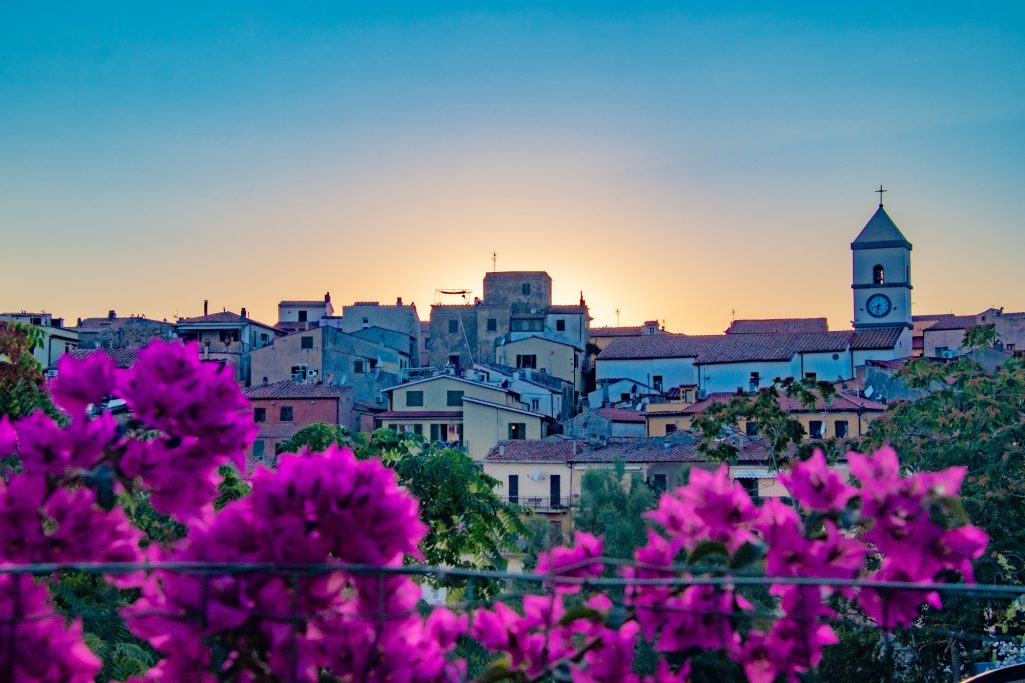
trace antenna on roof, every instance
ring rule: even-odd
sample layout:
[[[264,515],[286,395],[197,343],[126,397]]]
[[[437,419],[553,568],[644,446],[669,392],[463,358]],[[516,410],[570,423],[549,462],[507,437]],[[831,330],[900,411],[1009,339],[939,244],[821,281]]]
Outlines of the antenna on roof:
[[[616,319],[616,327],[620,326],[620,309],[616,307],[615,311]]]
[[[493,267],[492,272],[497,272],[497,252],[493,251],[492,255]]]

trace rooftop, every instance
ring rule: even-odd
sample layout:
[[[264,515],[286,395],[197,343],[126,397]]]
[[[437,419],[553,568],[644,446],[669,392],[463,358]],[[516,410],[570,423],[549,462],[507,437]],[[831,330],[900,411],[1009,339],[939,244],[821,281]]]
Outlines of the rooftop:
[[[351,387],[319,383],[313,384],[301,383],[287,380],[279,382],[248,387],[244,388],[244,393],[248,399],[316,399],[337,398],[351,391]]]
[[[137,359],[137,351],[130,349],[89,349],[77,348],[69,351],[61,357],[69,357],[76,360],[83,360],[95,353],[102,353],[110,357],[114,362],[117,368],[124,369],[132,367]],[[50,367],[55,369],[59,360]]]
[[[734,320],[724,334],[769,334],[792,333],[815,333],[828,332],[827,318],[822,317],[816,318],[789,318],[767,319],[746,319]]]
[[[898,228],[881,205],[851,244],[852,250],[895,247],[903,247],[910,250],[912,246]]]
[[[820,397],[812,408],[805,407],[800,401],[784,395],[780,395],[778,401],[782,409],[787,412],[884,412],[888,405],[850,394],[836,394],[826,401]],[[727,402],[737,396],[737,393],[723,392],[713,392],[703,399],[680,410],[680,414],[689,415],[699,414],[716,404]]]
[[[491,449],[484,462],[499,463],[592,463],[599,464],[619,461],[627,463],[685,462],[696,463],[706,462],[698,449],[699,439],[691,432],[683,430],[673,434],[671,438],[641,438],[613,440],[603,444],[585,440],[564,439],[560,437],[551,437],[541,440],[525,440],[503,441]],[[735,434],[731,439],[739,449],[738,462],[751,463],[769,461],[769,451],[762,440]]]

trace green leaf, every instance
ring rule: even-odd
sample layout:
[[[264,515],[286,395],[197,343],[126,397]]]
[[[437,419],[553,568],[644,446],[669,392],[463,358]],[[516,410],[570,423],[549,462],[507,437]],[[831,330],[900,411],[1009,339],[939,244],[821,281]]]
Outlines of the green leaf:
[[[730,559],[729,567],[737,569],[741,568],[745,568],[751,565],[763,556],[763,548],[759,545],[754,544],[746,541],[733,555]]]
[[[604,623],[604,616],[600,611],[581,605],[568,608],[558,623],[561,626],[566,626],[578,620],[585,620],[600,623]]]
[[[721,555],[725,557],[729,556],[728,550],[722,542],[716,541],[703,541],[692,551],[687,559],[688,564],[696,564],[701,560],[713,555]]]

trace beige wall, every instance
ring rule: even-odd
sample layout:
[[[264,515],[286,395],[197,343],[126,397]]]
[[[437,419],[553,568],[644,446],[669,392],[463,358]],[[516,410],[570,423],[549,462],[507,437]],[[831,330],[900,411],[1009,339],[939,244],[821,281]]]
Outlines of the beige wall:
[[[464,396],[500,404],[515,404],[515,407],[521,407],[510,394],[500,389],[474,383],[460,381],[451,377],[440,376],[426,381],[398,387],[392,391],[392,411],[454,410],[461,410],[463,405],[448,406],[448,391],[462,391]],[[423,406],[407,406],[407,394],[411,391],[423,391]]]
[[[489,451],[500,441],[509,439],[509,423],[521,423],[525,425],[525,438],[531,440],[541,439],[546,435],[542,433],[542,418],[511,410],[506,410],[491,406],[486,406],[470,402],[464,402],[463,407],[464,435],[464,445],[469,456],[476,461],[482,461]]]
[[[460,441],[459,434],[459,429],[463,422],[461,417],[453,417],[451,418],[387,418],[380,420],[382,428],[418,433],[430,441],[432,434],[431,424],[437,424],[443,440],[448,441]]]
[[[498,363],[515,367],[517,354],[534,354],[537,358],[537,371],[545,371],[549,374],[572,384],[577,391],[583,391],[582,362],[582,353],[570,346],[537,337],[531,337],[507,343],[497,349]],[[578,364],[575,368],[574,355],[578,356]]]
[[[853,412],[825,412],[823,413],[792,413],[791,417],[799,422],[804,429],[806,434],[811,434],[810,423],[817,420],[823,422],[823,437],[835,437],[835,422],[840,421],[846,421],[848,428],[848,437],[861,437],[868,429],[870,422],[880,415],[880,412],[868,412],[860,414]],[[666,424],[675,424],[678,430],[691,429],[693,416],[689,415],[672,415],[646,412],[647,435],[651,437],[666,436]],[[742,418],[737,422],[737,426],[742,432],[746,430],[748,419]]]
[[[252,384],[260,384],[266,376],[270,383],[291,379],[291,369],[294,365],[305,364],[312,370],[316,370],[318,378],[325,379],[322,365],[323,353],[323,328],[317,328],[307,331],[290,335],[276,339],[273,345],[255,351],[250,354]],[[313,349],[301,349],[301,338],[313,336]]]

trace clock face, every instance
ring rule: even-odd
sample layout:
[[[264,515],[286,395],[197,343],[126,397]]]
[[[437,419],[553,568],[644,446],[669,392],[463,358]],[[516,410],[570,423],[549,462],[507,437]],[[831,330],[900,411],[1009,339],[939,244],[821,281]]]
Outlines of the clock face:
[[[874,317],[879,318],[885,317],[891,311],[892,305],[891,301],[886,295],[880,294],[875,294],[868,299],[866,303],[866,309],[869,314]]]

